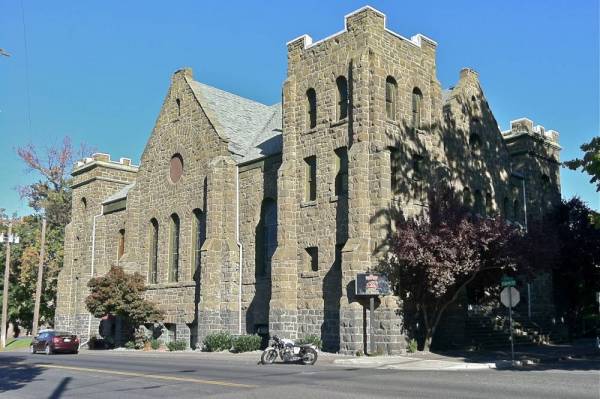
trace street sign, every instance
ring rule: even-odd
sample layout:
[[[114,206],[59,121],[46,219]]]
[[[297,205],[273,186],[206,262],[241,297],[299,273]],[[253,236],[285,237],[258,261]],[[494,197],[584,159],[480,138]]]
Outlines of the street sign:
[[[516,285],[516,280],[512,277],[507,276],[503,276],[501,279],[501,287],[515,287]]]
[[[502,290],[500,297],[501,301],[501,302],[504,306],[509,307],[514,307],[518,304],[520,300],[520,296],[519,292],[516,288],[512,287],[507,287]]]
[[[390,283],[386,276],[380,274],[368,273],[358,273],[356,279],[356,296],[368,296],[389,295],[391,292]]]

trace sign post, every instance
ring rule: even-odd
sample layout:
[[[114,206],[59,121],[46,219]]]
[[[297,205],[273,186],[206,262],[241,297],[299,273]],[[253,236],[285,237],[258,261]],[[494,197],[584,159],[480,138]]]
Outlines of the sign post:
[[[386,276],[373,273],[358,273],[356,279],[356,296],[369,297],[370,342],[369,349],[370,354],[374,354],[376,352],[375,341],[375,324],[373,318],[375,310],[375,299],[381,295],[389,295],[391,290],[389,282]]]
[[[514,365],[515,360],[514,355],[514,340],[513,327],[512,312],[512,308],[518,304],[520,300],[520,295],[518,290],[512,286],[506,286],[501,293],[501,302],[504,306],[508,307],[509,313],[510,334],[511,352],[511,360]]]

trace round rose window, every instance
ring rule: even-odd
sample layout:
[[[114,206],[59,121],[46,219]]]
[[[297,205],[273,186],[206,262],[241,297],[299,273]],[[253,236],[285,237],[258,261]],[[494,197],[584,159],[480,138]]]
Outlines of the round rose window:
[[[183,160],[180,154],[177,154],[173,155],[170,161],[170,180],[174,183],[178,182],[180,179],[183,173]]]

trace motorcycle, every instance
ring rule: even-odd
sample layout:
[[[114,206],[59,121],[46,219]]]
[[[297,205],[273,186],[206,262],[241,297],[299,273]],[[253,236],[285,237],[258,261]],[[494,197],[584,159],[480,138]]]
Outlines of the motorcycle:
[[[264,350],[261,357],[261,364],[272,364],[277,358],[279,355],[283,362],[300,362],[305,365],[312,365],[316,362],[318,355],[317,348],[315,345],[309,344],[296,345],[294,341],[287,339],[282,339],[275,335],[272,339],[271,345]]]

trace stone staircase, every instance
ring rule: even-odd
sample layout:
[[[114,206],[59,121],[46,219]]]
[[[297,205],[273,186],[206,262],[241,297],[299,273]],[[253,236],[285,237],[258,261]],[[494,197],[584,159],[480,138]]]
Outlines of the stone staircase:
[[[503,314],[498,311],[488,313],[484,313],[470,312],[466,320],[466,346],[476,349],[504,349],[510,347],[510,327],[508,315]],[[515,346],[532,345],[540,345],[549,343],[551,338],[548,332],[542,330],[540,326],[515,312],[513,314],[514,342]]]

